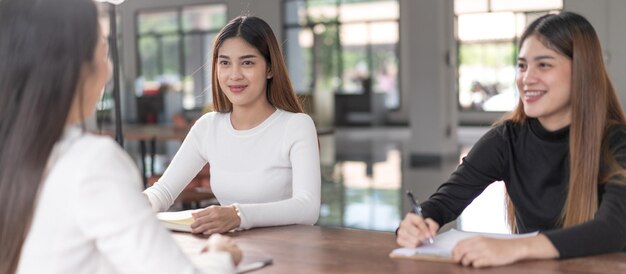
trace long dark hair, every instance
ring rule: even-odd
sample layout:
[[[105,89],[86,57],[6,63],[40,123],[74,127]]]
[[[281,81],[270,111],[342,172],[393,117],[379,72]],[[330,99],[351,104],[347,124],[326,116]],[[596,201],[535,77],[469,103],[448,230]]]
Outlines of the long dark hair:
[[[212,69],[212,85],[213,107],[215,111],[222,112],[228,112],[232,111],[232,104],[228,99],[219,85],[216,66],[219,48],[226,39],[237,37],[241,38],[254,47],[262,54],[270,70],[274,74],[272,78],[267,80],[267,86],[266,95],[268,100],[271,105],[284,110],[296,113],[304,112],[302,106],[295,93],[288,75],[288,71],[280,48],[276,38],[270,26],[263,20],[257,17],[245,16],[239,16],[230,21],[218,34],[213,46]]]
[[[37,194],[44,175],[44,170],[53,147],[62,134],[81,76],[81,68],[93,60],[94,52],[98,39],[98,12],[95,3],[90,0],[0,0],[0,194],[0,273],[15,273],[22,249],[32,218]]]
[[[544,15],[530,24],[521,37],[519,44],[520,49],[526,39],[532,36],[537,38],[547,47],[567,57],[572,61],[571,90],[571,109],[572,113],[569,137],[569,178],[567,198],[561,214],[561,226],[568,227],[582,223],[593,218],[598,206],[598,184],[605,184],[612,174],[623,173],[623,169],[616,164],[613,156],[608,150],[605,140],[607,129],[613,125],[626,123],[626,121],[621,105],[605,68],[600,42],[593,27],[583,16],[570,12],[559,12],[561,13]],[[527,119],[520,96],[517,108],[506,118],[520,124]],[[514,210],[509,200],[508,222],[514,227]],[[601,174],[600,165],[608,167],[605,173]]]

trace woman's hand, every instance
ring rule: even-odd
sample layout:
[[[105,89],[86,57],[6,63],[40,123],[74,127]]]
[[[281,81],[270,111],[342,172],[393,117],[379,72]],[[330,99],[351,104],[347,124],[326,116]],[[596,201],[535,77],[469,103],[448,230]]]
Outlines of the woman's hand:
[[[523,253],[522,248],[514,243],[514,240],[498,239],[479,236],[459,241],[452,251],[452,260],[465,266],[482,267],[504,265],[513,263],[523,258]]]
[[[513,239],[498,239],[479,236],[459,241],[452,251],[452,260],[465,266],[472,266],[478,268],[482,267],[506,265],[525,259],[542,259],[555,258],[559,255],[556,249],[545,235],[541,234],[532,237]]]
[[[439,226],[435,221],[430,218],[425,219],[413,213],[408,213],[400,224],[400,226],[397,232],[397,242],[400,246],[413,248],[420,245],[431,237],[435,236],[439,228]]]
[[[192,233],[201,233],[205,235],[210,235],[216,233],[223,233],[239,227],[241,221],[235,210],[232,206],[210,206],[202,210],[192,213],[195,222],[191,224]]]
[[[242,256],[242,252],[239,248],[230,237],[224,236],[220,234],[213,234],[208,241],[207,249],[203,250],[203,252],[208,251],[208,252],[221,251],[228,252],[231,256],[235,265],[237,265],[241,262]]]

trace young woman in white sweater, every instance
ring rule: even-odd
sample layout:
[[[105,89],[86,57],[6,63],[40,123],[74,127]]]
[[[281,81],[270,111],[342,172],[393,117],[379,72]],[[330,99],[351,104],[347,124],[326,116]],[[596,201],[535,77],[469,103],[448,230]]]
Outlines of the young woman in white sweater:
[[[313,120],[304,113],[290,82],[285,63],[278,43],[269,25],[258,17],[240,16],[230,21],[218,34],[213,47],[212,70],[212,91],[214,112],[205,114],[193,126],[168,168],[158,182],[144,192],[156,211],[167,210],[185,187],[204,165],[210,163],[211,187],[220,204],[219,206],[210,206],[194,214],[193,232],[208,234],[227,232],[234,229],[295,224],[314,224],[319,217],[321,179],[317,135]]]
[[[97,7],[92,0],[1,0],[0,6],[0,117],[0,273],[200,273],[177,246],[170,234],[158,222],[141,192],[141,179],[133,162],[111,138],[87,134],[81,126],[85,117],[91,115],[110,74],[107,42],[99,28]],[[204,269],[214,273],[231,273],[242,252],[227,238],[216,236],[204,258]]]

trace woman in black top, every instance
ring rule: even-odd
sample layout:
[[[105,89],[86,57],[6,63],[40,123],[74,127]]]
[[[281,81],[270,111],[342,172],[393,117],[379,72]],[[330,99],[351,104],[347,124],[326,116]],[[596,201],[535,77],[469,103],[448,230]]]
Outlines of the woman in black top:
[[[529,26],[521,37],[518,62],[517,85],[520,95],[518,107],[481,138],[449,179],[423,205],[423,218],[411,213],[406,215],[397,232],[398,245],[414,248],[436,233],[440,226],[457,218],[468,204],[492,182],[500,180],[505,182],[509,198],[509,222],[516,232],[541,231],[537,236],[508,240],[477,237],[460,241],[452,252],[453,260],[463,265],[477,267],[503,265],[526,259],[566,258],[626,250],[626,130],[626,122],[623,111],[604,66],[600,44],[594,29],[584,17],[570,12],[541,16]]]

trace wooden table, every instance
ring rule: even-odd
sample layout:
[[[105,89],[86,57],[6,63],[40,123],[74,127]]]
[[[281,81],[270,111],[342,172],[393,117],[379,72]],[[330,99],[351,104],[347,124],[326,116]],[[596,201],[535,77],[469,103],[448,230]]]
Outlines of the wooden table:
[[[604,255],[564,260],[546,260],[521,262],[508,266],[480,269],[467,268],[456,264],[412,260],[408,259],[392,259],[387,256],[396,246],[394,233],[313,226],[294,225],[268,228],[260,228],[226,234],[233,237],[244,252],[244,262],[254,260],[254,258],[272,258],[274,264],[252,273],[292,274],[323,273],[361,274],[376,273],[458,273],[543,274],[582,273],[595,274],[626,273],[626,253],[616,253]]]

